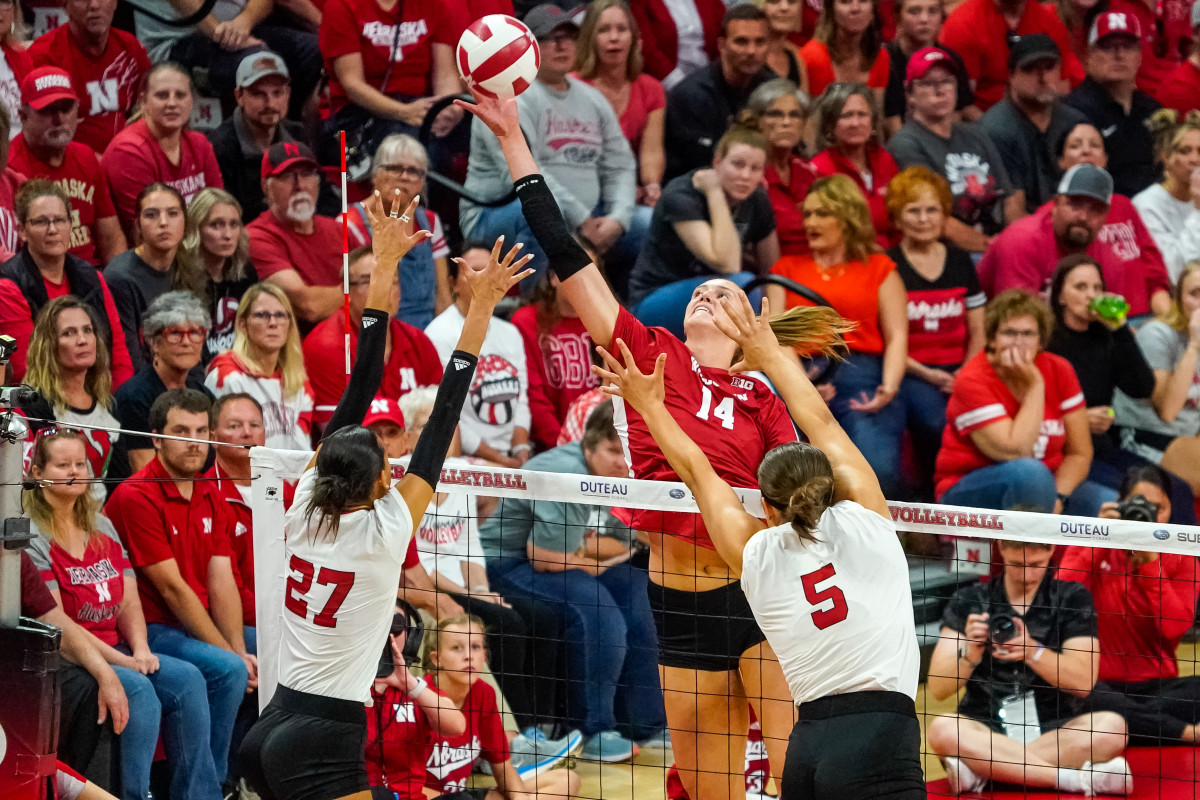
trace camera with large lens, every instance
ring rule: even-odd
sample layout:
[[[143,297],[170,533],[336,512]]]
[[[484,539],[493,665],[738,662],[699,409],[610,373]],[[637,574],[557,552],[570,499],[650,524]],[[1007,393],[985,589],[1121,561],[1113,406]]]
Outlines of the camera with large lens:
[[[1017,633],[1017,627],[1014,615],[1006,612],[998,612],[990,615],[988,621],[988,639],[993,644],[1002,644],[1016,637]]]
[[[425,630],[423,621],[419,611],[405,601],[397,599],[396,604],[402,611],[395,612],[389,634],[396,637],[403,632],[406,636],[402,653],[406,668],[412,665],[416,660],[422,644]],[[395,667],[390,638],[385,643],[377,668],[376,677],[382,679],[392,674]]]
[[[1121,519],[1140,522],[1153,522],[1157,520],[1159,506],[1151,502],[1140,494],[1135,494],[1117,503],[1117,509]]]

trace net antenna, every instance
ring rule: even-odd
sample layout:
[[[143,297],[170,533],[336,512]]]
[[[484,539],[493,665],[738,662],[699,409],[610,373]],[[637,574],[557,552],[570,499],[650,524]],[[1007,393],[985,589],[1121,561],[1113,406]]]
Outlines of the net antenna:
[[[343,283],[344,299],[343,313],[344,317],[344,343],[345,359],[344,363],[345,373],[348,381],[351,371],[351,349],[350,345],[351,331],[351,322],[349,298],[349,225],[347,199],[347,156],[346,133],[342,129],[339,133],[339,143],[341,178]]]

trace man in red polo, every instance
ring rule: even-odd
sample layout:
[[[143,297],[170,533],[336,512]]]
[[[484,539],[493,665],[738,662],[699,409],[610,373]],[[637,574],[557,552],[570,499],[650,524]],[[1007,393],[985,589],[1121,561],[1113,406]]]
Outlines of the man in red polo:
[[[411,390],[421,386],[436,386],[442,379],[443,371],[437,349],[421,330],[392,317],[389,324],[384,373],[379,393],[381,397],[396,401]],[[322,425],[327,422],[346,388],[345,345],[345,315],[336,312],[316,326],[304,340],[303,347],[306,368],[315,397],[314,423]],[[352,335],[350,343],[352,364],[356,357],[357,337],[371,274],[376,260],[368,245],[352,251],[349,256],[350,288],[349,300]],[[399,307],[401,287],[398,272],[393,286],[390,313],[394,315]]]
[[[193,720],[195,725],[208,728],[217,780],[225,781],[234,723],[245,692],[257,684],[257,663],[254,654],[254,629],[244,629],[241,603],[232,564],[229,538],[235,522],[222,495],[213,483],[196,479],[206,459],[209,445],[172,439],[154,439],[156,458],[114,490],[105,510],[123,540],[136,573],[150,649],[193,663],[206,678],[210,718]],[[208,440],[211,402],[205,394],[191,389],[173,389],[163,393],[150,408],[149,423],[152,432],[187,439]]]
[[[33,69],[22,82],[21,132],[11,141],[9,163],[13,169],[30,178],[44,178],[60,185],[71,199],[71,253],[95,265],[103,265],[128,248],[98,157],[90,147],[75,140],[79,124],[79,102],[69,74],[58,67],[46,66]]]

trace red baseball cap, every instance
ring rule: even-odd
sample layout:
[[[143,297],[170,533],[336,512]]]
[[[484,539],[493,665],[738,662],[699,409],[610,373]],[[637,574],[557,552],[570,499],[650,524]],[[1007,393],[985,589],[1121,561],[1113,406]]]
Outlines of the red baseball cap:
[[[1142,34],[1138,18],[1132,14],[1123,12],[1106,12],[1097,16],[1091,28],[1088,39],[1088,45],[1093,46],[1101,39],[1107,36],[1120,35],[1132,37],[1140,41]]]
[[[321,169],[312,150],[306,144],[299,142],[278,142],[270,147],[264,154],[261,167],[261,178],[265,179],[274,176],[278,176],[291,167],[305,163],[315,169]]]
[[[396,399],[377,397],[372,400],[369,410],[363,419],[362,426],[368,427],[378,422],[392,422],[396,424],[402,429],[406,429],[405,419]]]
[[[957,77],[958,72],[954,61],[945,51],[939,48],[930,46],[916,51],[908,61],[905,79],[906,84],[922,78],[934,67],[941,66]]]
[[[22,102],[36,110],[41,110],[53,103],[65,99],[69,99],[78,102],[78,98],[73,87],[70,75],[62,69],[50,65],[31,70],[26,76],[21,85],[21,96]]]

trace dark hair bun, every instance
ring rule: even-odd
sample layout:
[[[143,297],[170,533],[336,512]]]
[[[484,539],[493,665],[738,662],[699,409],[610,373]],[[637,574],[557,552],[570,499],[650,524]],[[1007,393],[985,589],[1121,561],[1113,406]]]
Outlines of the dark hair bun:
[[[832,477],[822,475],[814,477],[793,492],[790,498],[784,516],[800,534],[810,534],[815,528],[822,514],[833,502],[835,483]]]

